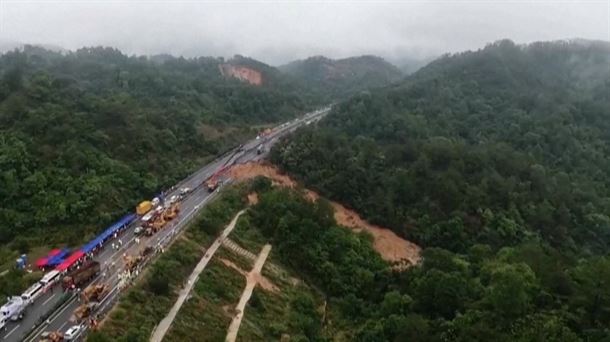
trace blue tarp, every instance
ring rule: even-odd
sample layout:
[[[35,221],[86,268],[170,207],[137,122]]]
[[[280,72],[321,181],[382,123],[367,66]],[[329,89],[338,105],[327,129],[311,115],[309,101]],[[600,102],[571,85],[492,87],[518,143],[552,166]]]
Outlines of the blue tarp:
[[[47,265],[52,266],[54,266],[58,265],[67,257],[70,252],[70,250],[66,248],[64,249],[62,249],[59,253],[48,259],[47,264]]]
[[[94,239],[82,247],[81,250],[84,253],[88,253],[92,251],[96,246],[102,243],[116,232],[122,227],[131,223],[136,219],[137,215],[132,213],[133,214],[128,214],[124,216],[119,220],[112,225]]]
[[[103,243],[103,239],[99,236],[98,237],[91,241],[81,248],[81,251],[85,252],[83,253],[88,253],[92,251],[95,247],[102,243]]]
[[[108,228],[101,234],[97,237],[103,240],[105,240],[111,236],[123,226],[127,225],[134,221],[138,215],[134,214],[128,214],[123,217],[118,221]]]

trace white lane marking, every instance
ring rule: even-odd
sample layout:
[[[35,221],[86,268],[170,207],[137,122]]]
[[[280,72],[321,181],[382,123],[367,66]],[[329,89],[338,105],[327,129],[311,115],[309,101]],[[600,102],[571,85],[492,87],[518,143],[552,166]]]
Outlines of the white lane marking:
[[[3,339],[7,339],[9,336],[10,335],[17,329],[19,328],[20,324],[16,326],[13,329],[7,333]]]
[[[55,294],[54,294],[42,303],[43,306],[47,304],[51,299],[55,297]]]
[[[68,305],[67,305],[60,311],[59,312],[55,317],[53,320],[54,320],[60,316],[65,310],[69,308],[74,301],[73,299]]]
[[[69,322],[67,321],[65,322],[60,326],[58,330],[61,331],[64,326]]]

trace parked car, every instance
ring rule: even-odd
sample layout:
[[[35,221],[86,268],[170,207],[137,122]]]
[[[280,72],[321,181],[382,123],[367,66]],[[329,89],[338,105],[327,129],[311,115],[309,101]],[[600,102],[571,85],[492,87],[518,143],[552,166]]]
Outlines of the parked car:
[[[64,339],[67,340],[72,340],[76,338],[82,331],[83,330],[83,326],[81,325],[76,325],[69,328],[64,335]]]

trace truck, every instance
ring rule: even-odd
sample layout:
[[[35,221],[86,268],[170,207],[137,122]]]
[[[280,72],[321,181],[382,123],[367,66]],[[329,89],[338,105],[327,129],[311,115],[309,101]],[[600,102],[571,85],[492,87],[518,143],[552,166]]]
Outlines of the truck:
[[[139,215],[144,215],[150,211],[152,209],[153,205],[151,201],[142,201],[136,208],[136,213]]]
[[[95,261],[89,261],[80,267],[68,273],[68,275],[63,278],[62,285],[64,291],[71,288],[75,288],[80,287],[100,273],[100,266],[99,262]]]
[[[179,204],[178,203],[174,203],[168,208],[162,214],[165,221],[170,221],[175,218],[178,214],[180,210]]]
[[[136,267],[142,260],[143,258],[142,256],[138,256],[134,257],[135,256],[126,255],[125,257],[124,255],[125,269],[127,271],[132,272]]]
[[[87,303],[92,302],[99,302],[108,294],[109,290],[108,285],[102,284],[93,284],[89,286],[84,290],[83,290],[81,295],[83,302]]]
[[[99,303],[97,302],[88,302],[90,303],[85,303],[76,308],[73,315],[74,315],[72,321],[80,321],[90,316],[92,313],[97,307]]]
[[[219,182],[216,176],[212,176],[208,181],[206,181],[205,185],[208,191],[208,192],[212,193],[214,191],[218,188]]]
[[[8,320],[15,321],[22,319],[25,315],[25,310],[28,304],[19,296],[14,296],[9,298],[8,302],[0,308],[0,321],[7,322]]]
[[[166,223],[170,221],[176,217],[180,210],[180,207],[178,201],[164,210],[156,211],[155,214],[149,221],[145,222],[144,227],[146,228],[145,233],[146,236],[151,236],[162,229]]]

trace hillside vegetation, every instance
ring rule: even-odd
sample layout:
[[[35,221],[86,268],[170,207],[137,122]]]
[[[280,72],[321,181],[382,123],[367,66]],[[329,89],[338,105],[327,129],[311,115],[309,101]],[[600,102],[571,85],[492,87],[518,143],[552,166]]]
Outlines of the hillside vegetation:
[[[295,61],[279,67],[281,71],[298,79],[310,89],[317,92],[331,100],[339,98],[365,90],[378,87],[385,86],[402,78],[402,72],[398,68],[379,57],[373,56],[363,56],[334,60],[321,56],[317,56],[302,60]]]
[[[75,244],[132,208],[139,201],[172,184],[208,160],[256,132],[249,127],[287,119],[310,108],[312,104],[292,82],[275,69],[256,61],[239,56],[229,61],[206,57],[189,59],[158,56],[151,58],[127,56],[112,48],[85,48],[66,54],[60,54],[27,45],[22,52],[14,51],[0,56],[0,221],[0,243],[9,243],[19,236],[16,246],[25,251],[28,244],[49,243],[64,243]],[[219,65],[226,64],[258,68],[265,82],[261,86],[252,86],[238,80],[221,76]]]
[[[400,336],[407,341],[449,340],[458,341],[486,340],[519,341],[599,340],[608,336],[610,319],[610,259],[607,255],[610,242],[610,178],[610,44],[585,41],[538,43],[520,47],[509,41],[500,41],[478,51],[444,56],[395,86],[356,96],[338,106],[317,128],[306,128],[272,151],[273,161],[323,195],[349,205],[371,221],[389,227],[426,248],[422,265],[398,276],[403,280],[390,286],[409,298],[401,312],[407,316],[403,321],[394,321],[390,311],[367,323],[362,340],[388,341]],[[367,305],[351,297],[350,308],[361,308],[353,317],[367,317]]]

